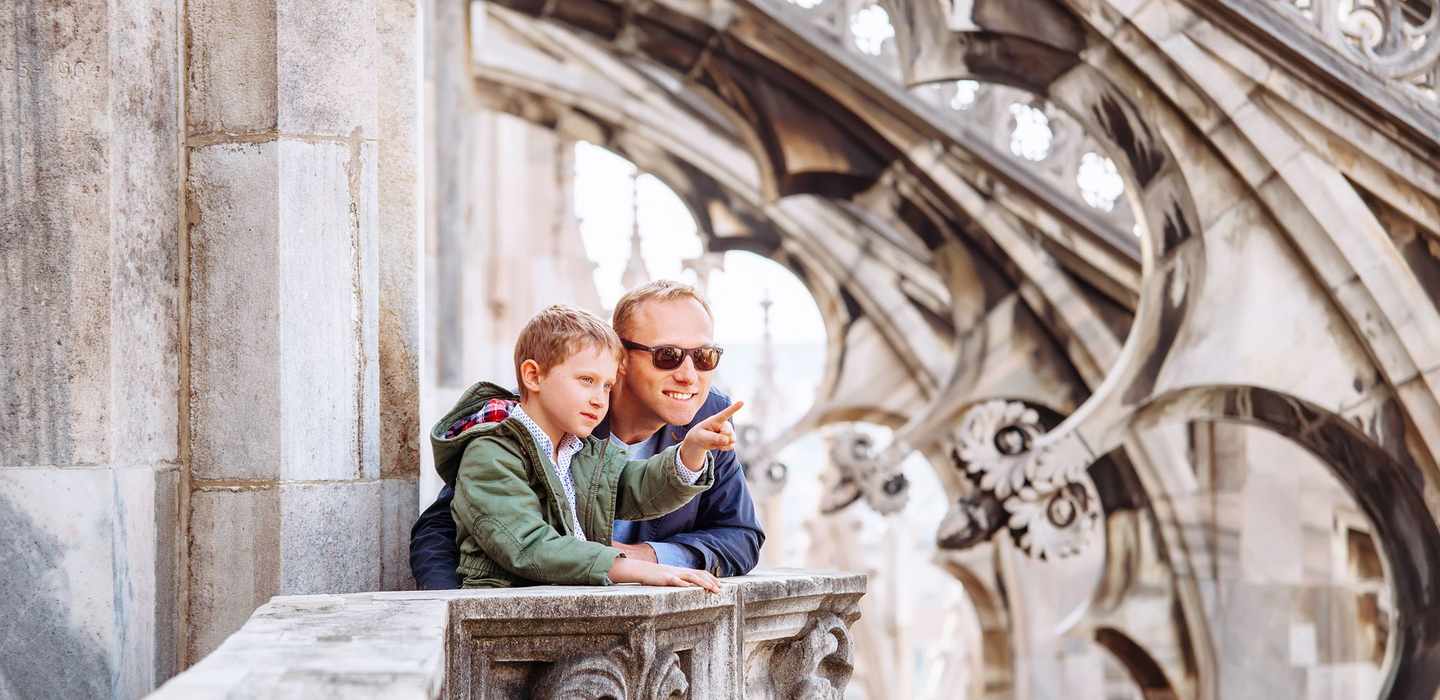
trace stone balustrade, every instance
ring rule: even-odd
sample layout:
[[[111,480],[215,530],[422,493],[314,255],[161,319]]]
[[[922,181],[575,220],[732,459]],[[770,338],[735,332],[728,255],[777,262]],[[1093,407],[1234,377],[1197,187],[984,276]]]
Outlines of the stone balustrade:
[[[865,575],[776,569],[724,580],[721,592],[625,585],[601,588],[548,586],[505,590],[368,593],[274,597],[210,655],[160,688],[151,698],[365,697],[388,698],[719,698],[840,698],[851,677],[852,655],[849,627],[859,616],[858,603],[866,588]]]

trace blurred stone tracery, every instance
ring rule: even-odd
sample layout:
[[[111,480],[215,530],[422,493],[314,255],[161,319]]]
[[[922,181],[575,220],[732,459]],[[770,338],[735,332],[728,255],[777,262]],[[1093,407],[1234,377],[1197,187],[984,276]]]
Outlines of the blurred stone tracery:
[[[406,532],[438,487],[420,434],[469,382],[513,377],[511,345],[522,323],[541,306],[566,301],[606,314],[623,288],[657,276],[694,281],[711,298],[724,361],[715,386],[750,405],[737,425],[746,478],[768,531],[764,565],[846,569],[871,576],[854,630],[830,610],[754,658],[803,669],[774,685],[848,687],[846,698],[1435,698],[1440,685],[1440,306],[1440,6],[1433,0],[492,0],[326,2],[306,13],[282,3],[52,4],[21,0],[0,37],[3,236],[0,449],[0,551],[17,563],[1,605],[0,694],[137,697],[217,648],[269,596],[405,589]],[[644,679],[656,657],[675,670],[688,662],[638,635],[620,674]]]

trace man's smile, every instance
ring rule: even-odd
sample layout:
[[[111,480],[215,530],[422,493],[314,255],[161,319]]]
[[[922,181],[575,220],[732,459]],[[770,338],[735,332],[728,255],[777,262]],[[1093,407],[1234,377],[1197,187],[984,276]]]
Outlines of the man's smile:
[[[691,400],[697,395],[694,393],[685,393],[673,391],[664,391],[663,394],[668,397],[682,402]]]

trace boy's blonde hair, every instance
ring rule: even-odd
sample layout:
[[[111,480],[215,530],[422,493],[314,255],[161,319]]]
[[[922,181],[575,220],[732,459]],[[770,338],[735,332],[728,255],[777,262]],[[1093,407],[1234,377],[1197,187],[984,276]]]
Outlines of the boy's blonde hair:
[[[593,348],[612,351],[618,362],[624,357],[620,339],[613,329],[597,316],[580,308],[564,305],[552,305],[542,310],[529,320],[519,334],[514,351],[514,363],[517,383],[522,398],[526,397],[527,391],[521,376],[521,365],[527,360],[535,360],[542,374],[584,349]]]
[[[612,316],[612,324],[614,331],[623,337],[631,330],[630,326],[640,305],[649,301],[668,301],[687,298],[693,299],[699,303],[713,322],[713,314],[707,300],[693,285],[673,280],[660,279],[637,287],[625,293],[616,304]]]

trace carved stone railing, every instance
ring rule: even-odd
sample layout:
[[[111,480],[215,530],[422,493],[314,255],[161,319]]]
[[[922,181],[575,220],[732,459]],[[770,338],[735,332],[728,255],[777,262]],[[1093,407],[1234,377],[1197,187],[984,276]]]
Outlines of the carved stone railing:
[[[858,604],[867,583],[864,575],[777,570],[723,580],[720,594],[688,589],[631,586],[595,587],[535,587],[510,590],[370,593],[276,597],[256,611],[242,628],[198,664],[165,684],[151,698],[262,698],[266,697],[503,698],[841,698],[850,679],[853,664],[849,627],[859,617]]]
[[[1440,85],[1440,0],[1269,0],[1288,17],[1304,27],[1346,58],[1378,77],[1423,97],[1432,103],[1440,99],[1437,89]]]
[[[1238,18],[1243,23],[1235,27],[1240,31],[1253,31],[1266,42],[1283,44],[1335,85],[1341,85],[1387,113],[1394,120],[1433,140],[1440,122],[1440,0],[1187,0],[1192,8],[1210,18],[1223,22]]]

